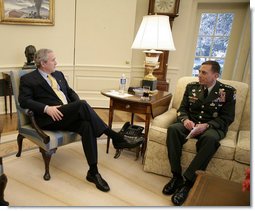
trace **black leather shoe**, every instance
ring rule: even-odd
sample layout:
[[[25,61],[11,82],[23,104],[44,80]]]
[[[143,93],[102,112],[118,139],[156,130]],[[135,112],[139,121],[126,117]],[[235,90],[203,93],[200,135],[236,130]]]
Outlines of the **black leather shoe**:
[[[179,189],[178,189],[174,195],[173,195],[171,199],[174,205],[179,206],[181,206],[184,202],[186,199],[191,188],[191,187],[184,185]]]
[[[94,175],[90,175],[92,174],[88,171],[86,179],[90,182],[94,183],[98,189],[104,192],[108,192],[110,189],[110,188],[106,181],[102,178],[100,174],[98,173]]]
[[[183,185],[183,178],[181,177],[173,177],[164,187],[162,191],[164,193],[162,194],[169,195],[170,195],[174,193],[179,187]]]
[[[115,149],[133,148],[137,147],[143,143],[144,141],[144,137],[128,137],[126,136],[122,138],[117,140],[115,139],[113,139],[113,145]]]
[[[9,206],[9,202],[8,202],[4,200],[0,200],[0,206]]]
[[[3,173],[0,177],[0,206],[9,206],[9,202],[5,201],[4,198],[4,191],[6,187],[7,183],[8,180],[6,175],[4,174]]]

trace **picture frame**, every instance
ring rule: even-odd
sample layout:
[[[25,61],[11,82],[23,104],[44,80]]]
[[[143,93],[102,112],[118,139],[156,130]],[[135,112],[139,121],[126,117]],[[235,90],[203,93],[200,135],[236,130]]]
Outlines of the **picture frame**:
[[[11,24],[32,25],[54,25],[54,10],[55,0],[0,0],[0,23],[3,24]]]

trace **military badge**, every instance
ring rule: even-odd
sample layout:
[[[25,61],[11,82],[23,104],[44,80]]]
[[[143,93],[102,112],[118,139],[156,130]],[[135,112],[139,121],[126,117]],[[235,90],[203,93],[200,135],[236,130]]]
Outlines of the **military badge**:
[[[219,102],[226,102],[226,94],[225,89],[219,89]]]
[[[236,90],[233,95],[233,100],[236,100]]]
[[[190,96],[188,97],[189,99],[190,104],[191,103],[195,103],[198,99],[198,98],[194,96]]]
[[[218,112],[214,112],[212,116],[215,118],[218,117]]]

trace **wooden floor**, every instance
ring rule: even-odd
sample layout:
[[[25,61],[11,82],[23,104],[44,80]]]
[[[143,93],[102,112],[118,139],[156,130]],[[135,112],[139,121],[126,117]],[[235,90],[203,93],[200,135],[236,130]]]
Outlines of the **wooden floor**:
[[[99,170],[104,179],[107,181],[111,189],[107,194],[96,189],[94,184],[88,182],[85,178],[88,168],[80,142],[72,144],[59,148],[51,160],[50,171],[52,177],[50,181],[44,181],[42,177],[44,172],[44,165],[41,155],[37,149],[31,150],[24,152],[20,158],[17,158],[13,155],[4,157],[4,171],[8,178],[8,182],[5,193],[5,199],[9,201],[11,206],[172,206],[170,197],[162,194],[162,188],[169,180],[169,178],[150,173],[144,172],[141,157],[135,161],[135,153],[124,150],[118,159],[113,159],[115,151],[111,146],[109,154],[106,154],[106,140],[101,138],[98,142],[99,159],[98,164]],[[4,120],[3,134],[7,134],[16,129],[16,115],[14,114],[12,120],[6,115],[0,115],[0,120]],[[114,121],[123,123],[130,120],[130,114],[123,112],[115,112]],[[108,109],[94,109],[107,124],[108,120]],[[140,123],[144,121],[143,116],[136,116],[135,121]]]
[[[17,130],[17,114],[13,112],[12,119],[8,113],[8,115],[2,114],[0,116],[0,124],[3,124],[3,133],[5,133]],[[130,113],[126,112],[118,111],[114,111],[113,123],[114,122],[124,122],[129,121],[131,120],[131,116]],[[108,124],[109,109],[103,109],[97,108],[95,109],[94,109],[99,116]],[[137,122],[143,122],[145,121],[145,117],[142,115],[135,115],[134,121]]]

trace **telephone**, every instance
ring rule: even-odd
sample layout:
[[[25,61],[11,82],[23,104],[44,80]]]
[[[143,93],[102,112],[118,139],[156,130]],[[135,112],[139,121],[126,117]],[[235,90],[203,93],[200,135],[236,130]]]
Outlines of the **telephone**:
[[[131,142],[138,138],[143,136],[142,132],[144,129],[144,127],[135,125],[131,125],[131,123],[130,122],[126,122],[123,126],[121,130],[120,129],[119,134],[123,135],[129,142]],[[120,155],[122,150],[118,149],[117,148],[114,158],[117,159]],[[137,152],[137,157],[138,159],[140,149]]]
[[[131,125],[130,122],[126,122],[123,126],[119,133],[125,136],[138,137],[142,135],[142,131],[144,130],[144,127],[135,125]]]

